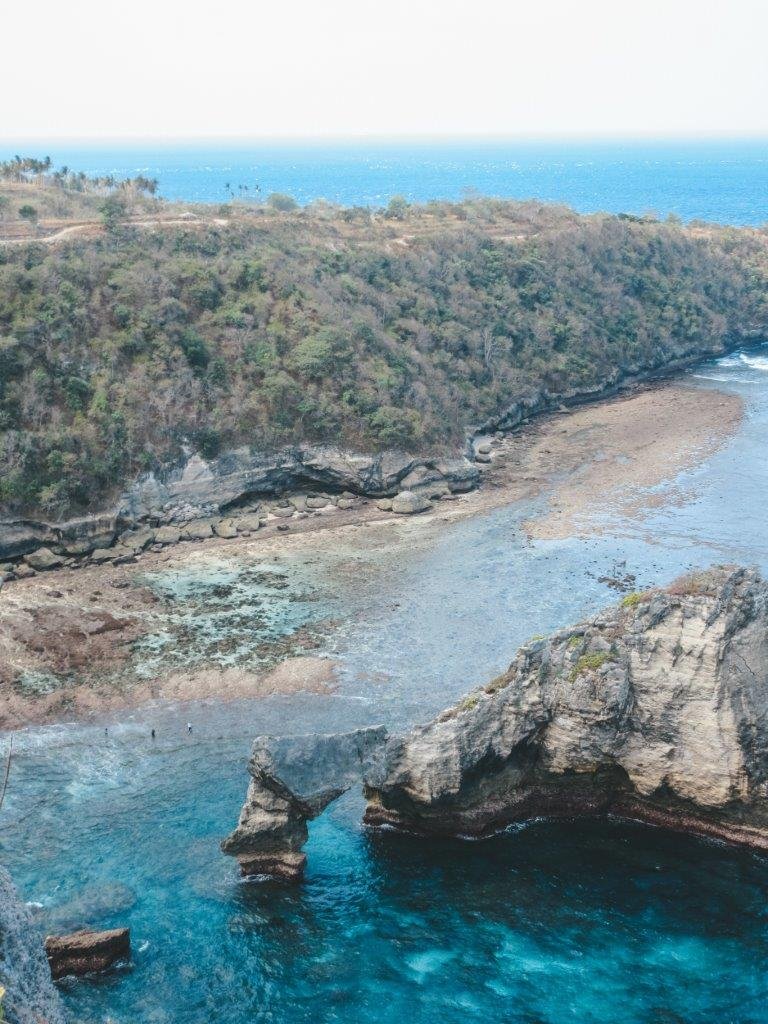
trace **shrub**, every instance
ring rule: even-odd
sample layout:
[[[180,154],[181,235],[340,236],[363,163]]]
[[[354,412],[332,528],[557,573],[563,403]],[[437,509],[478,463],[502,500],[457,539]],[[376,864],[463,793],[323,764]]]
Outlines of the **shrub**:
[[[570,676],[570,681],[573,682],[581,674],[585,672],[595,672],[605,664],[613,660],[610,654],[606,652],[596,652],[582,655],[578,660],[572,670]]]
[[[298,209],[298,204],[292,196],[281,193],[272,193],[267,198],[266,203],[272,209],[281,212],[292,212]]]

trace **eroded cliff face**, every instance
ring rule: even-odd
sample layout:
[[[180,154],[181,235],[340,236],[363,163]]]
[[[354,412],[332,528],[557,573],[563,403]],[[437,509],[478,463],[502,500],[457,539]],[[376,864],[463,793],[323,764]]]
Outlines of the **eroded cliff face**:
[[[524,646],[507,672],[422,728],[390,742],[366,775],[366,823],[391,825],[429,834],[486,834],[530,817],[614,814],[768,850],[768,587],[755,570],[717,568],[682,580],[668,588],[630,596],[598,617]]]
[[[0,983],[7,989],[2,1004],[6,1020],[11,1024],[64,1024],[64,1017],[58,993],[53,984],[41,937],[34,925],[30,912],[20,899],[7,872],[0,866]]]

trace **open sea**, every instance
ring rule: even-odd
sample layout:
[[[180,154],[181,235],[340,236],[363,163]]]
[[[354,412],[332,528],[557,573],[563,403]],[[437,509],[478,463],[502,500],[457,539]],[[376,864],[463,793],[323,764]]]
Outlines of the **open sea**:
[[[344,666],[336,694],[279,696],[262,701],[147,707],[108,724],[40,727],[18,734],[0,835],[0,857],[38,914],[40,930],[130,925],[134,944],[131,964],[100,978],[66,982],[61,987],[73,1023],[99,1024],[438,1024],[768,1024],[768,857],[642,827],[616,823],[534,823],[482,842],[433,842],[361,828],[361,795],[350,792],[310,825],[307,881],[296,888],[242,881],[217,844],[235,823],[247,784],[246,761],[254,734],[329,731],[382,723],[395,730],[426,719],[508,665],[521,641],[590,614],[617,597],[600,579],[624,562],[640,586],[666,582],[688,568],[735,560],[768,568],[768,461],[768,348],[757,348],[701,365],[682,378],[689,387],[734,390],[745,400],[745,421],[722,451],[668,485],[686,498],[658,508],[643,521],[615,520],[599,536],[528,543],[519,525],[533,508],[517,505],[431,529],[414,520],[399,524],[390,543],[366,543],[364,536],[253,568],[221,553],[189,570],[159,572],[149,583],[175,602],[189,638],[185,658],[231,627],[216,596],[225,582],[252,623],[233,638],[245,661],[260,642],[316,621],[334,620],[323,650]],[[340,202],[377,204],[398,191],[411,198],[460,197],[464,189],[568,202],[580,209],[645,210],[740,223],[762,223],[768,190],[768,150],[763,142],[689,146],[452,148],[130,151],[94,154],[52,150],[53,159],[89,170],[157,174],[166,196],[221,201],[222,182],[253,180],[306,201],[321,195]],[[164,647],[161,638],[142,655],[149,671],[161,670]]]
[[[759,225],[768,221],[768,139],[749,140],[626,142],[463,142],[408,143],[202,144],[88,148],[59,143],[44,148],[0,143],[0,161],[18,152],[41,157],[49,154],[56,166],[65,165],[92,175],[134,176],[139,173],[159,180],[161,195],[170,199],[218,203],[237,198],[264,197],[272,192],[289,193],[303,205],[319,198],[343,205],[383,206],[395,194],[420,203],[434,199],[457,200],[472,194],[563,203],[581,212],[651,213],[724,223]]]

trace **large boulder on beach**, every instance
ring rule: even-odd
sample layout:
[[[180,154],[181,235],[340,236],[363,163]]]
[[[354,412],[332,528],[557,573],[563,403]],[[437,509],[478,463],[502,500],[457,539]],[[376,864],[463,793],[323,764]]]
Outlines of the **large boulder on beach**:
[[[394,513],[401,514],[413,514],[423,512],[430,508],[430,503],[427,497],[423,494],[418,494],[411,491],[401,491],[392,500],[392,505],[391,509]]]
[[[84,930],[65,935],[47,936],[45,940],[45,950],[49,962],[52,978],[56,980],[71,975],[78,976],[103,971],[130,957],[130,933],[128,928],[119,928],[105,931]]]
[[[154,543],[164,545],[174,545],[180,542],[181,536],[181,530],[173,526],[167,525],[158,528],[155,532],[154,537]]]
[[[43,547],[35,551],[24,556],[24,560],[34,569],[38,571],[45,571],[55,569],[63,565],[64,560],[61,556],[54,553],[48,548]]]

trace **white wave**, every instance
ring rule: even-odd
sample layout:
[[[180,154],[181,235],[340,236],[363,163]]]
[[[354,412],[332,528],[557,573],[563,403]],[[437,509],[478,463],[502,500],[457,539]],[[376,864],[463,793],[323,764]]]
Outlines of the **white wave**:
[[[748,377],[731,374],[725,375],[699,373],[691,375],[696,379],[733,384],[760,384],[765,383],[760,378],[754,377]]]
[[[752,369],[758,370],[762,372],[768,372],[768,357],[762,356],[748,356],[742,353],[740,357],[741,362]]]

